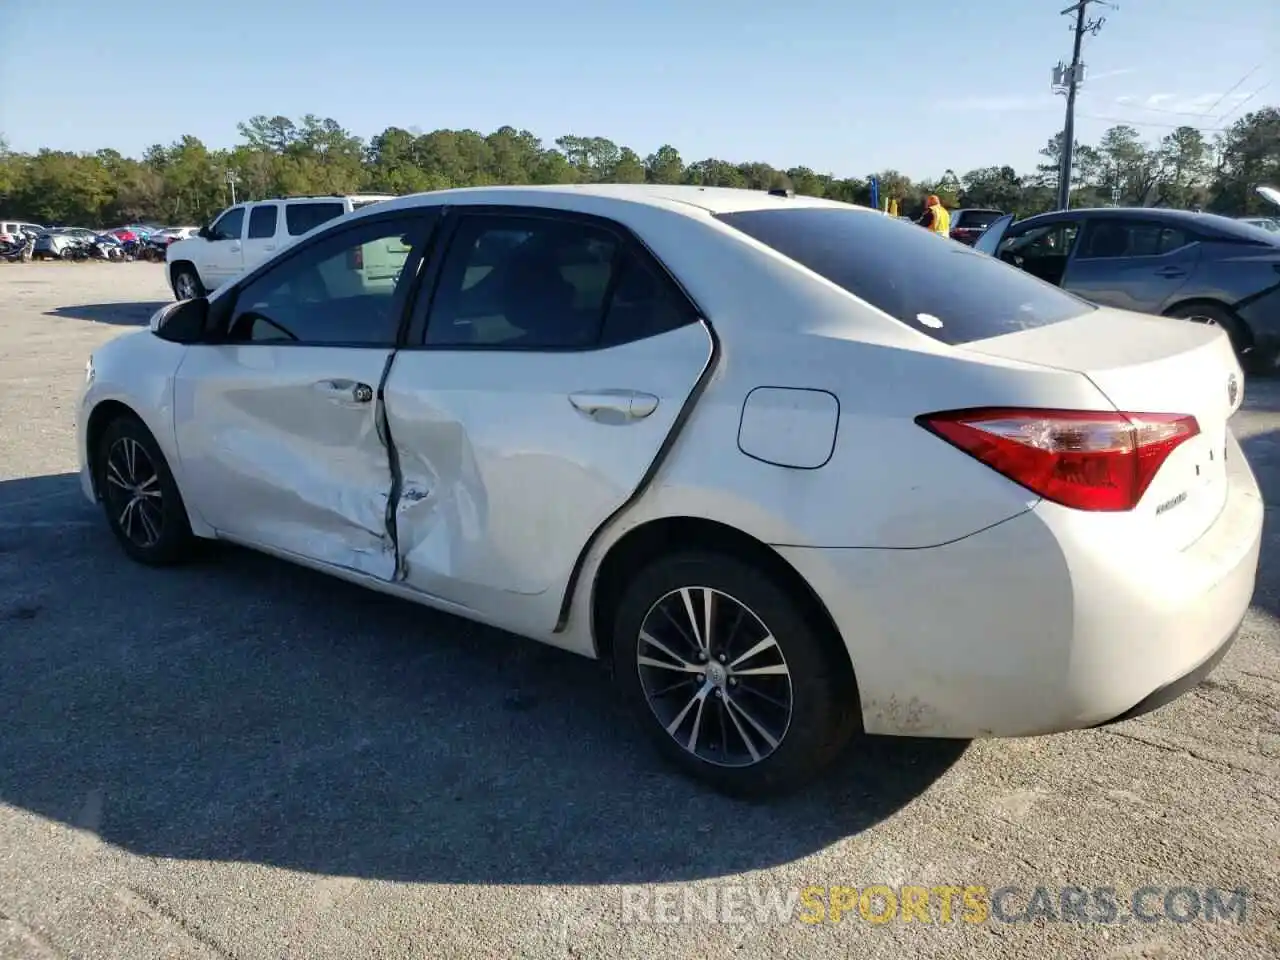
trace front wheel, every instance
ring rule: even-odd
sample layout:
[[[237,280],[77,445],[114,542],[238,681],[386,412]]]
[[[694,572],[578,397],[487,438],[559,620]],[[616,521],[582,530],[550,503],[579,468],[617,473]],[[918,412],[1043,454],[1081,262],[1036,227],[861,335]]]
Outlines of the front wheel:
[[[634,577],[617,608],[613,649],[615,676],[624,696],[661,753],[685,772],[732,796],[766,796],[794,790],[820,773],[858,729],[857,691],[843,650],[787,588],[761,569],[729,556],[710,553],[685,553],[660,559]]]
[[[205,290],[194,268],[188,264],[183,264],[173,267],[173,287],[176,299],[181,300],[195,299],[205,294]]]
[[[154,437],[141,421],[132,416],[120,416],[107,426],[98,444],[95,460],[95,483],[109,526],[124,550],[134,560],[149,565],[166,565],[186,559],[193,553],[196,544],[176,482]]]

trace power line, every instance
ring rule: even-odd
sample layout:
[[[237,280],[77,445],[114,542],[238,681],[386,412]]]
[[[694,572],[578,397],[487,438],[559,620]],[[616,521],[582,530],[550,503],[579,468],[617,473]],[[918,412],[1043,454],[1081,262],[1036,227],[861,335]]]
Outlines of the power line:
[[[1248,103],[1260,93],[1271,85],[1271,81],[1268,81],[1248,95],[1233,108],[1226,113],[1216,118],[1217,122],[1225,122],[1226,119],[1237,113]]]
[[[1211,115],[1218,106],[1232,93],[1237,89],[1265,64],[1260,63],[1243,76],[1230,88],[1219,97],[1204,113],[1205,117]]]
[[[1158,113],[1166,115],[1198,117],[1204,119],[1205,113],[1201,111],[1174,110],[1138,104],[1127,100],[1117,99],[1106,103],[1117,105],[1142,112]]]
[[[1082,118],[1122,124],[1135,127],[1150,127],[1168,129],[1178,129],[1184,127],[1190,127],[1205,132],[1221,132],[1228,128],[1203,126],[1198,124],[1189,123],[1177,124],[1144,122],[1123,118],[1086,114],[1078,114]]]

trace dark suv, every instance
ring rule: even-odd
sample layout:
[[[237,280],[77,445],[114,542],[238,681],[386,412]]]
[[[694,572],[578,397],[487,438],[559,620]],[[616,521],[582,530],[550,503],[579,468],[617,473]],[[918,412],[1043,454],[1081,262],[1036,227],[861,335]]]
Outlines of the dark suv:
[[[971,246],[981,236],[990,225],[1004,215],[1003,211],[992,209],[966,208],[952,212],[950,222],[950,238]]]

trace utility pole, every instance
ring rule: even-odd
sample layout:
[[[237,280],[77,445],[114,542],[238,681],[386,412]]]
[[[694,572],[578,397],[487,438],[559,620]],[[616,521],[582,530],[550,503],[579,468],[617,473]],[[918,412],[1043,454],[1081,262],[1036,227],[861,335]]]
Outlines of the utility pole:
[[[240,182],[239,174],[233,170],[228,170],[225,175],[225,182],[229,185],[231,194],[231,204],[233,207],[236,203],[236,185]]]
[[[1088,5],[1104,0],[1078,0],[1075,4],[1061,11],[1061,15],[1075,14],[1073,53],[1070,65],[1066,66],[1060,63],[1054,72],[1054,86],[1065,89],[1067,101],[1061,151],[1057,203],[1058,209],[1064,210],[1069,208],[1074,146],[1074,112],[1077,89],[1084,77],[1084,65],[1081,61],[1082,40],[1085,34],[1097,35],[1105,19],[1085,20]]]

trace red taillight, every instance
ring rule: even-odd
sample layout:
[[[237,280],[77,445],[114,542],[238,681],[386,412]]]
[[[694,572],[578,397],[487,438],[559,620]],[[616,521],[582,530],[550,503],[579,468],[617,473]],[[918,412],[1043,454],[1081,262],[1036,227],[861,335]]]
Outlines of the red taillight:
[[[1126,511],[1134,508],[1169,455],[1181,444],[1201,432],[1195,417],[1190,415],[1006,408],[984,408],[927,415],[917,418],[918,423],[1010,479],[1046,499],[1076,509],[1094,511]]]

